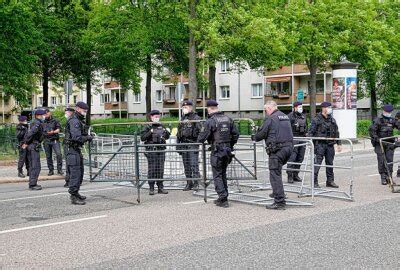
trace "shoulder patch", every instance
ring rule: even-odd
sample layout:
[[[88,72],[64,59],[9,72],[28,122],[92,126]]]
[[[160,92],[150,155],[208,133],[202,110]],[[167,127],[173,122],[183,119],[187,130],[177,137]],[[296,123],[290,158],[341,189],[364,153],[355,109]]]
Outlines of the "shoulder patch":
[[[288,119],[290,118],[286,115],[279,115],[277,116],[280,121],[290,120]]]

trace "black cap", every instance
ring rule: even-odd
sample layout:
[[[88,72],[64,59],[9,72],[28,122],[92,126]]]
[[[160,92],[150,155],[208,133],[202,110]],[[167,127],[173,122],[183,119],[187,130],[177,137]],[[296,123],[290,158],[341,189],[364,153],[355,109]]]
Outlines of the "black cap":
[[[396,118],[400,118],[400,111],[398,111],[395,116]]]
[[[385,104],[383,107],[383,110],[386,112],[392,112],[393,110],[393,105],[389,104]]]
[[[51,110],[47,108],[43,110],[45,111],[45,113],[51,112],[49,111]]]
[[[77,101],[76,107],[78,107],[85,110],[88,110],[89,108],[87,104],[85,102],[79,101],[78,103]]]
[[[331,107],[333,105],[329,102],[325,101],[321,103],[321,107],[323,108],[327,107]]]
[[[217,107],[218,105],[218,103],[214,100],[208,100],[206,104],[207,107]]]
[[[182,102],[182,106],[193,106],[193,102],[189,100],[185,100]]]
[[[71,107],[67,107],[66,109],[65,107],[65,111],[68,111],[72,112],[76,111],[72,108]]]
[[[302,102],[298,101],[293,103],[293,107],[298,107],[296,106],[302,105]]]
[[[150,111],[149,115],[151,116],[156,115],[161,115],[161,114],[159,110],[154,110]]]
[[[35,111],[35,115],[42,115],[46,114],[46,111],[42,109],[39,109]]]
[[[22,116],[22,115],[18,117],[18,121],[23,122],[27,120],[27,117],[26,116]]]

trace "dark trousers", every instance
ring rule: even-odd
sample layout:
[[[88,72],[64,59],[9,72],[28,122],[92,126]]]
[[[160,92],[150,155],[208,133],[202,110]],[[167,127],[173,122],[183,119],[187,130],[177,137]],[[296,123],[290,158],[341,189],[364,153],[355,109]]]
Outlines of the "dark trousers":
[[[29,169],[28,154],[29,154],[27,149],[22,149],[20,146],[19,151],[18,168],[18,172],[22,172],[24,164],[25,164],[26,169],[29,174]]]
[[[40,154],[39,150],[40,144],[36,143],[33,143],[28,145],[27,149],[28,153],[29,174],[29,187],[32,187],[37,185],[38,178],[40,174],[41,169]]]
[[[158,179],[157,184],[157,188],[162,189],[163,187],[163,181],[159,180],[159,179],[163,179],[164,173],[165,153],[163,152],[151,152],[146,154],[146,155],[148,162],[148,177],[149,181],[148,182],[150,189],[154,189],[155,183],[157,181],[151,181],[150,179]]]
[[[325,164],[328,165],[333,165],[334,158],[335,154],[334,144],[321,143],[317,143],[315,147],[315,159],[314,164],[321,165],[325,157]],[[333,182],[334,180],[334,175],[333,168],[328,168],[327,166],[326,170],[326,174],[327,182]],[[318,177],[319,171],[321,167],[319,166],[315,166],[314,171],[314,183],[318,183]]]
[[[377,156],[378,166],[378,171],[381,176],[381,179],[385,179],[388,175],[388,173],[391,175],[393,171],[393,167],[394,151],[393,147],[389,145],[385,145],[383,146],[384,152],[383,154],[380,144],[379,146],[379,144],[374,147],[374,150]],[[392,163],[388,165],[389,172],[388,172],[384,163],[384,157],[386,157],[387,164],[388,163]]]
[[[299,170],[301,167],[300,163],[302,163],[304,159],[306,148],[306,146],[297,146],[299,147],[294,147],[288,162],[299,163],[299,165],[292,164],[288,164],[287,168],[290,169],[294,169]],[[289,175],[291,174],[297,176],[299,172],[300,171],[292,171],[288,170],[287,173]],[[296,146],[296,144],[302,144],[305,142],[294,141],[294,146]]]
[[[66,156],[67,169],[69,176],[69,192],[72,196],[78,193],[83,180],[84,172],[83,157],[80,149],[78,148],[67,147],[67,154],[66,152],[67,158]]]
[[[68,184],[69,184],[69,177],[70,177],[68,168],[66,169],[65,178],[65,183]],[[64,144],[63,148],[65,161],[66,163],[67,155],[67,146]],[[66,166],[67,168],[67,165]]]
[[[62,170],[62,165],[63,161],[62,157],[61,150],[60,142],[57,140],[45,140],[44,143],[44,148],[45,152],[49,171],[54,171],[53,158],[53,150],[56,155],[57,163],[57,170],[60,171]]]
[[[215,189],[218,195],[220,201],[221,200],[226,200],[228,197],[227,171],[227,168],[229,164],[229,156],[225,155],[221,155],[217,152],[212,152],[210,157],[210,161],[212,168],[213,178]]]
[[[277,203],[281,203],[285,202],[285,197],[283,184],[282,179],[282,167],[286,164],[290,157],[292,152],[293,148],[292,146],[285,146],[276,152],[269,155],[269,164],[268,164],[270,175],[270,181],[274,197],[274,201]]]
[[[199,165],[199,152],[197,151],[191,151],[194,149],[186,149],[189,151],[185,152],[181,152],[181,154],[184,166],[184,170],[186,178],[191,179],[196,178],[200,178]]]

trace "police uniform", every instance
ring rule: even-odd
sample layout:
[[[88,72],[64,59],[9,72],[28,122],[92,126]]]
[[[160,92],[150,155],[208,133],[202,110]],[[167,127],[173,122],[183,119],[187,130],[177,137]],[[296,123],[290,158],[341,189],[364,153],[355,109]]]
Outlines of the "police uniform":
[[[197,121],[201,120],[201,119],[196,112],[189,112],[183,116],[182,121],[178,126],[177,139],[177,144],[181,143],[185,144],[192,143],[196,143],[199,134],[201,129],[201,122],[188,122],[191,121]],[[198,145],[178,145],[177,148],[178,152],[182,157],[184,167],[185,175],[188,179],[200,178],[199,165],[199,158]],[[189,190],[193,188],[198,188],[198,181],[194,181],[188,180],[186,186],[183,190]],[[184,101],[182,106],[191,106],[194,104],[190,101]]]
[[[85,201],[86,197],[79,194],[80,187],[82,183],[84,174],[84,170],[83,157],[81,149],[85,143],[93,140],[93,137],[87,133],[87,129],[84,121],[86,117],[77,111],[76,111],[71,118],[68,119],[66,124],[65,131],[65,136],[66,158],[67,169],[69,176],[69,191],[72,204],[77,204],[81,205],[85,204],[84,199]],[[81,109],[88,110],[88,105],[83,102],[79,102],[75,105]]]
[[[267,116],[263,124],[252,138],[252,140],[257,141],[265,140],[266,150],[269,157],[269,164],[268,164],[270,175],[270,182],[272,187],[274,202],[271,206],[267,206],[267,208],[278,209],[284,209],[286,204],[283,184],[282,179],[282,167],[286,164],[290,157],[293,149],[293,135],[290,122],[289,117],[279,110],[275,110],[271,115]]]
[[[157,179],[158,194],[167,194],[168,192],[164,190],[163,181],[162,181],[164,174],[165,153],[166,145],[165,147],[166,141],[170,136],[170,132],[165,129],[161,123],[157,123],[153,123],[145,126],[141,133],[141,140],[146,144],[157,145],[155,146],[146,146],[146,151],[150,151],[145,153],[146,157],[148,161],[148,182],[150,189],[150,195],[154,195],[154,191],[155,181],[149,179]],[[157,110],[152,110],[149,116],[160,115],[160,112]]]
[[[339,133],[338,126],[335,120],[331,115],[323,116],[322,113],[318,113],[312,121],[309,133],[309,136],[314,137],[335,138],[339,138]],[[314,164],[321,165],[325,157],[325,164],[330,166],[334,165],[333,164],[335,153],[334,144],[342,145],[340,140],[335,141],[335,140],[330,141],[324,140],[314,140],[315,147],[315,159]],[[326,167],[326,176],[327,178],[326,183],[327,187],[339,188],[334,182],[334,173],[332,167]],[[318,180],[318,176],[321,166],[315,166],[314,171],[314,186],[319,188]],[[331,102],[323,102],[320,107],[331,107]]]
[[[66,168],[65,181],[64,187],[67,188],[69,187],[69,172]],[[65,161],[66,163],[66,158],[67,148],[65,142],[64,140],[64,142],[63,149]],[[74,112],[76,111],[72,108],[66,108],[65,111],[66,112],[68,111],[73,113]],[[65,131],[64,129],[64,133],[65,135]],[[68,121],[68,118],[67,119]]]
[[[53,150],[56,155],[57,165],[57,171],[59,175],[62,175],[62,166],[63,162],[61,150],[61,146],[59,140],[59,134],[47,134],[51,131],[57,130],[61,131],[61,125],[59,121],[51,116],[51,117],[46,119],[43,124],[44,134],[43,132],[44,138],[44,143],[43,143],[46,156],[49,173],[48,175],[54,175],[53,154]]]
[[[395,138],[385,141],[392,144],[383,144],[384,153],[383,154],[379,139],[387,137],[392,137],[393,135],[394,128],[399,129],[399,123],[396,119],[392,117],[387,117],[382,115],[376,118],[374,122],[369,128],[371,142],[374,147],[375,152],[377,156],[378,164],[378,169],[381,179],[381,184],[386,185],[389,180],[389,176],[384,163],[384,155],[385,155],[387,163],[393,163],[395,145],[393,145],[395,142]],[[393,106],[389,104],[383,106],[384,112],[391,113],[393,110]],[[392,174],[393,170],[393,164],[388,164],[389,173]]]
[[[17,125],[16,130],[16,135],[18,143],[19,158],[18,161],[18,177],[26,177],[23,173],[23,167],[25,163],[25,167],[29,176],[29,170],[28,153],[27,149],[24,149],[21,147],[23,143],[24,139],[25,136],[28,130],[28,124],[21,123],[27,121],[27,117],[25,116],[21,116],[17,119],[21,122]]]
[[[43,136],[43,131],[42,120],[35,118],[23,141],[23,144],[27,145],[28,156],[29,170],[29,188],[32,190],[40,190],[43,188],[39,185],[37,185],[38,178],[40,174],[41,169],[40,154],[40,149]],[[45,110],[38,110],[35,112],[35,116],[44,117],[45,113]]]
[[[239,138],[239,133],[232,119],[218,111],[209,115],[207,120],[204,124],[198,138],[198,142],[203,143],[206,141],[211,145],[211,149],[210,162],[212,167],[213,179],[218,198],[215,203],[219,206],[224,207],[228,207],[228,201],[227,168],[231,161],[233,156],[232,153],[234,145],[236,144]],[[207,102],[207,107],[217,107],[218,103],[212,99]]]
[[[294,138],[295,137],[305,137],[308,130],[307,124],[307,120],[305,114],[297,112],[298,111],[294,111],[288,114],[291,125]],[[288,162],[299,163],[297,164],[288,164],[287,168],[292,169],[299,170],[302,165],[297,165],[303,162],[306,148],[306,146],[297,146],[299,147],[294,147],[293,151],[288,161]],[[288,178],[288,183],[293,183],[294,181],[298,182],[302,181],[298,175],[300,171],[293,171],[287,170]],[[296,102],[292,105],[295,107],[302,105],[302,102]],[[294,145],[298,144],[302,144],[305,142],[294,140]]]

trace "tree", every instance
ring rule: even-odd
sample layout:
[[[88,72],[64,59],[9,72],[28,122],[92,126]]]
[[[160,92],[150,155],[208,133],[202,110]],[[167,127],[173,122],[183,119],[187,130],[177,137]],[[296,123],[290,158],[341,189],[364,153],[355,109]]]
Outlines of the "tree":
[[[34,53],[41,44],[41,33],[36,29],[34,19],[34,14],[28,5],[18,2],[0,1],[0,87],[6,96],[14,96],[19,102],[21,106],[27,105],[31,96],[35,89],[34,84],[34,75],[38,70],[35,64],[39,59]]]

